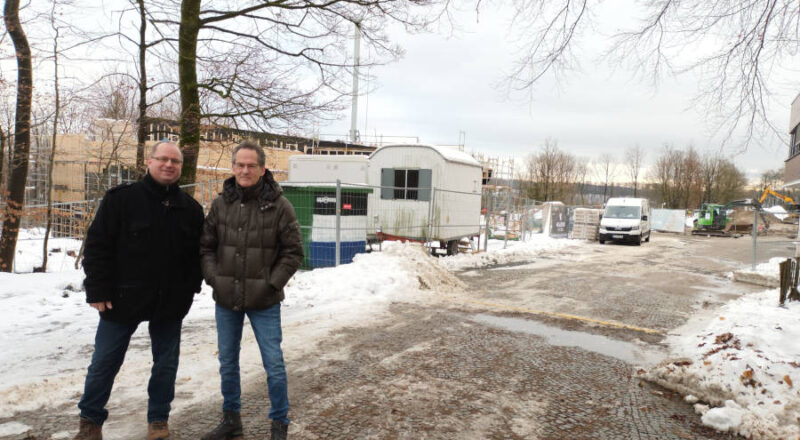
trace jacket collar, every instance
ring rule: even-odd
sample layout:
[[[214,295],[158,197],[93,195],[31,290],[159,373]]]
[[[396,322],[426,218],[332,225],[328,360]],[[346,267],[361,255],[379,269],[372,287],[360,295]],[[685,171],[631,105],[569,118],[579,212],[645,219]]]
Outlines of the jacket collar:
[[[183,199],[180,195],[181,190],[177,184],[163,185],[154,180],[148,172],[141,181],[147,193],[157,200],[164,202],[168,202],[168,206],[184,207],[185,203]]]
[[[256,184],[254,190],[260,205],[273,202],[279,198],[282,193],[282,189],[279,184],[275,181],[271,172],[267,169],[265,173]],[[227,203],[231,203],[237,200],[242,200],[244,195],[243,188],[236,184],[235,177],[230,177],[224,181],[223,190],[221,194],[223,198]]]

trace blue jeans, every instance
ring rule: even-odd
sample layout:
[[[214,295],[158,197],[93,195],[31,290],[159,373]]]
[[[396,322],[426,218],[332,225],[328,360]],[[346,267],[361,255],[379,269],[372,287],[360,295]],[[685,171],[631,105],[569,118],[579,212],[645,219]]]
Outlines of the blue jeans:
[[[101,426],[109,415],[105,407],[108,402],[115,378],[123,362],[132,335],[140,323],[122,323],[105,320],[101,318],[98,325],[95,340],[95,348],[85,381],[84,393],[78,405],[81,416]],[[180,351],[181,320],[160,322],[149,322],[149,330],[153,362],[148,388],[148,409],[147,418],[148,422],[168,420],[171,403],[174,397],[174,391]]]
[[[281,346],[282,336],[280,310],[280,303],[266,309],[237,312],[217,305],[215,314],[217,328],[221,384],[221,390],[223,397],[223,411],[241,412],[241,391],[239,358],[245,313],[250,322],[260,350],[263,365],[267,373],[268,393],[271,406],[268,418],[288,424],[289,403],[287,378]]]

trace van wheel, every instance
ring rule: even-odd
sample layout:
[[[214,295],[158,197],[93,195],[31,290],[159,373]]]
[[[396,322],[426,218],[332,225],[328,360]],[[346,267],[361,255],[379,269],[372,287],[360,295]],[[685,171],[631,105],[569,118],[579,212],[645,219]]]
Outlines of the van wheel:
[[[601,239],[599,241],[598,239],[600,245],[604,244],[605,241]]]
[[[648,235],[645,241],[647,242],[651,242],[650,241],[651,234],[649,232]]]
[[[637,246],[641,246],[642,242],[642,236],[640,235],[636,238],[635,243]]]

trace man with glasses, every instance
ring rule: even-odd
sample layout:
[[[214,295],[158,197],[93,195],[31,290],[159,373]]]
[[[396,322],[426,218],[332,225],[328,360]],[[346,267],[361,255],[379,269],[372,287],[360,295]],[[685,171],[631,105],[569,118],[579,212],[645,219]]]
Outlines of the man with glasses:
[[[283,288],[301,265],[303,257],[302,239],[293,207],[282,194],[282,189],[265,166],[266,158],[263,150],[258,144],[243,142],[234,148],[232,158],[234,176],[225,181],[221,195],[214,200],[205,222],[201,239],[202,268],[205,280],[214,290],[216,324],[217,328],[223,415],[219,425],[204,436],[202,440],[223,440],[241,438],[243,431],[240,415],[241,405],[241,393],[239,357],[244,317],[247,315],[256,338],[267,375],[272,440],[283,440],[287,438],[289,405],[286,373],[281,346],[282,337],[280,313],[280,304],[284,297]]]
[[[176,185],[181,173],[182,153],[174,143],[158,142],[152,149],[147,162],[147,175],[138,182],[120,185],[107,191],[87,234],[83,262],[86,277],[84,283],[88,304],[99,312],[100,318],[96,333],[94,351],[85,381],[84,393],[78,405],[80,412],[80,430],[74,440],[102,440],[102,424],[108,416],[105,406],[109,399],[114,380],[122,364],[132,335],[142,321],[148,321],[153,361],[148,387],[147,440],[165,439],[170,435],[167,422],[173,397],[180,349],[181,325],[201,285],[199,242],[203,221],[203,209],[196,201]]]

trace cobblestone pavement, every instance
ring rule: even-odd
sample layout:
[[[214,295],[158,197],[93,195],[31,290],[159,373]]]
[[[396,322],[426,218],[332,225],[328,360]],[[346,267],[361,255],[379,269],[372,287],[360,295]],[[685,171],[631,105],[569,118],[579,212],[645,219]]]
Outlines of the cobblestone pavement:
[[[693,410],[676,395],[638,380],[631,364],[576,348],[550,346],[541,338],[494,328],[474,322],[474,312],[456,308],[431,308],[405,304],[392,305],[392,318],[372,327],[343,329],[324,343],[326,356],[291,360],[290,377],[293,422],[290,429],[290,437],[304,439],[716,439],[735,438],[701,426]],[[265,384],[263,380],[250,384],[244,398],[245,439],[262,438],[267,433]],[[219,410],[218,403],[198,407],[173,420],[177,439],[194,439],[215,425]]]
[[[596,321],[608,320],[667,332],[685,322],[692,313],[712,308],[753,288],[733,283],[723,274],[746,260],[748,241],[704,241],[689,237],[654,237],[654,241],[641,247],[597,245],[579,252],[568,251],[544,255],[525,265],[485,268],[461,273],[471,288],[465,293],[450,295],[443,301],[393,303],[387,316],[362,327],[345,327],[322,339],[308,354],[287,359],[292,407],[291,439],[732,439],[736,436],[716,432],[700,424],[699,416],[676,394],[638,379],[634,364],[581,348],[550,345],[543,337],[523,332],[504,330],[478,318],[487,314],[537,322],[659,349],[663,335],[597,325]],[[172,440],[195,440],[217,424],[220,414],[219,397],[171,416]],[[262,377],[244,384],[243,413],[245,440],[268,438],[266,383]],[[49,413],[22,413],[13,418],[35,427],[31,439],[44,440],[77,424],[72,411],[61,408]],[[568,313],[593,318],[591,322],[525,312],[529,309],[554,313]],[[730,254],[725,246],[739,253],[740,259],[720,260],[719,254]],[[473,300],[492,302],[492,306],[477,304]]]

